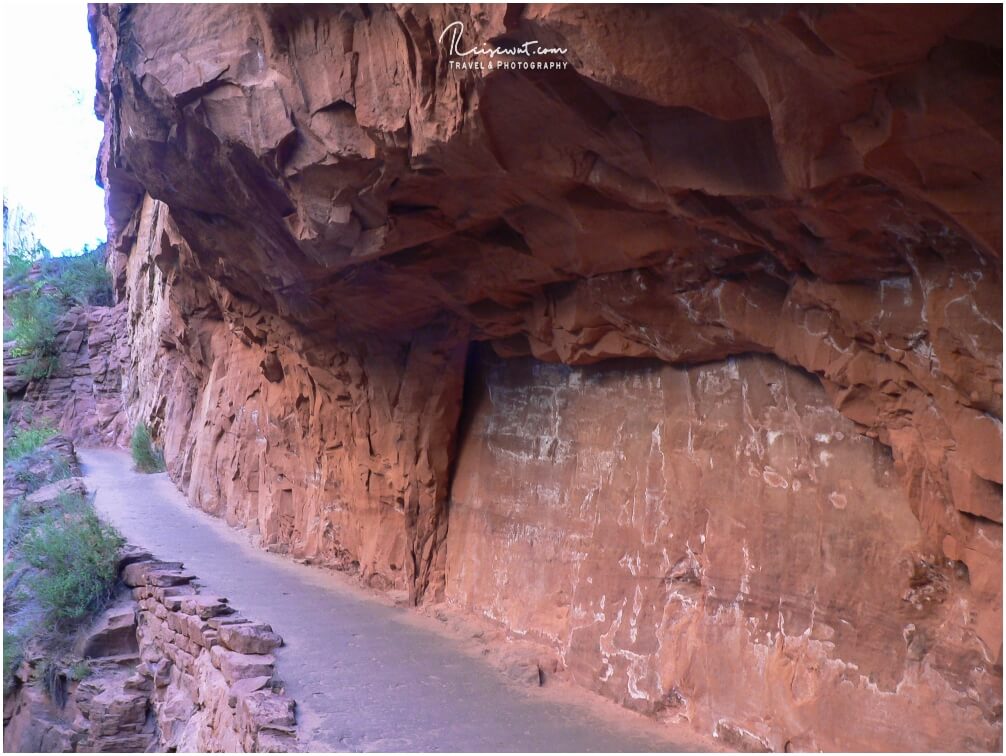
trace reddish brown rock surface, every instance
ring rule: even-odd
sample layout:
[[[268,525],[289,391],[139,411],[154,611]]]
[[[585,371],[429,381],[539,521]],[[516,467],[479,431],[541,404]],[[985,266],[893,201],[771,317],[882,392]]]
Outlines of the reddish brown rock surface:
[[[72,437],[79,443],[95,445],[116,445],[128,442],[130,430],[124,410],[125,404],[122,389],[122,369],[129,354],[124,305],[115,307],[74,306],[57,321],[55,339],[58,356],[46,378],[31,381],[19,373],[16,368],[22,358],[13,358],[9,371],[5,352],[5,391],[16,400],[11,419],[16,423],[43,425],[56,428]]]
[[[996,749],[1001,742],[1002,536],[1001,9],[997,7],[621,8],[561,6],[279,7],[93,6],[90,21],[99,61],[96,108],[106,125],[98,172],[106,188],[112,262],[131,349],[122,383],[130,420],[146,419],[165,448],[171,475],[200,507],[259,531],[267,547],[360,573],[372,586],[406,588],[416,602],[444,598],[554,647],[579,683],[660,717],[686,719],[735,747]],[[438,38],[452,21],[464,23],[464,46],[530,42],[566,49],[564,70],[459,71]]]
[[[741,357],[684,370],[656,362],[623,361],[575,368],[484,355],[472,380],[471,415],[464,433],[450,501],[447,588],[449,601],[503,623],[516,636],[537,638],[555,647],[574,680],[629,706],[672,721],[688,720],[705,732],[740,727],[770,748],[870,750],[881,743],[924,749],[937,742],[964,749],[980,746],[973,731],[947,734],[942,721],[994,719],[998,679],[975,656],[961,657],[972,629],[958,619],[970,609],[966,577],[922,548],[922,533],[889,453],[833,408],[816,378],[765,356]],[[962,703],[968,689],[979,693],[978,702]],[[947,680],[948,663],[963,677]]]

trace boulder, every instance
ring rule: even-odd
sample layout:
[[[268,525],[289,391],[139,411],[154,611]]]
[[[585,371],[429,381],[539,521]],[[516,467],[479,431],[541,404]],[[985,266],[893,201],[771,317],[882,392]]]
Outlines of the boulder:
[[[181,570],[183,566],[181,562],[165,562],[153,560],[146,560],[126,564],[122,571],[121,578],[126,585],[133,588],[148,585],[148,578],[151,572],[171,574]]]
[[[221,642],[229,649],[245,654],[268,654],[283,644],[283,638],[273,631],[270,625],[259,623],[224,624],[218,627],[218,636]]]
[[[87,492],[83,479],[78,477],[69,477],[43,486],[27,496],[22,510],[27,514],[39,513],[48,509],[57,504],[62,497],[84,497]]]
[[[92,629],[80,642],[80,655],[86,658],[96,658],[129,655],[138,653],[136,614],[133,606],[115,606],[103,612]]]
[[[230,687],[228,695],[228,704],[232,707],[237,707],[240,701],[245,697],[268,686],[271,682],[272,678],[268,676],[260,676],[262,677],[245,678],[235,681]]]
[[[248,731],[255,732],[261,729],[275,730],[293,734],[296,722],[294,701],[285,695],[275,693],[270,690],[259,690],[242,696],[238,702],[238,717],[242,727]]]
[[[271,677],[274,671],[275,659],[272,655],[244,654],[229,650],[218,645],[210,648],[210,657],[213,665],[223,673],[225,679],[231,684],[242,679],[260,677]]]
[[[235,610],[228,605],[226,598],[201,594],[180,597],[178,604],[180,611],[186,614],[194,615],[203,620],[207,620],[217,616],[233,614]]]

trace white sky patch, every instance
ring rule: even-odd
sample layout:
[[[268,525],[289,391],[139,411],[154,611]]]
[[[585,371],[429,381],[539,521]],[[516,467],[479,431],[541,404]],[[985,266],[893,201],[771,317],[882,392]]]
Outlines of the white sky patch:
[[[0,183],[10,204],[19,204],[36,217],[35,233],[52,252],[79,251],[85,242],[91,244],[106,237],[102,191],[95,183],[95,164],[103,127],[94,115],[95,54],[90,44],[86,3],[5,2],[0,5],[0,163]]]

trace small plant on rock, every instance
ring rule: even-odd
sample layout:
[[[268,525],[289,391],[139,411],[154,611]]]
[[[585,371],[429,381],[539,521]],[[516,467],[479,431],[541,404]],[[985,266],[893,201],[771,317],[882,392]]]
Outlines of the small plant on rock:
[[[10,247],[5,244],[3,267],[4,277],[8,286],[19,284],[27,279],[34,265],[51,257],[50,251],[36,239],[22,239],[20,244],[16,243]]]
[[[90,664],[87,660],[79,660],[70,667],[69,674],[70,679],[77,681],[82,680],[91,675],[92,671]]]
[[[66,676],[57,661],[51,658],[45,658],[37,672],[50,699],[61,709],[65,704],[67,696],[66,683]]]
[[[22,507],[23,499],[16,499],[3,511],[3,542],[5,551],[9,551],[18,540],[22,534],[24,529],[24,519],[22,516]],[[7,565],[13,564],[12,560],[5,563],[5,582]]]
[[[145,423],[140,422],[134,429],[131,439],[131,451],[137,470],[144,473],[156,473],[165,471],[165,463],[162,452],[154,447],[150,433]]]

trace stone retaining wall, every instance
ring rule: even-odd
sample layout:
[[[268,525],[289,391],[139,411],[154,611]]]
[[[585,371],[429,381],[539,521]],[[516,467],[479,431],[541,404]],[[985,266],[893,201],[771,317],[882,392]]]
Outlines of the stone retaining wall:
[[[136,631],[140,656],[139,673],[151,681],[151,703],[160,734],[161,748],[180,751],[296,751],[295,702],[283,692],[274,677],[276,660],[272,652],[284,642],[268,625],[245,619],[224,598],[199,592],[194,575],[183,570],[182,563],[158,561],[145,552],[128,556],[121,575],[139,605]]]

